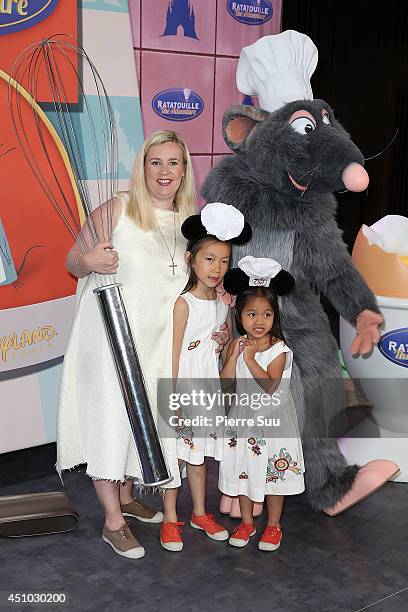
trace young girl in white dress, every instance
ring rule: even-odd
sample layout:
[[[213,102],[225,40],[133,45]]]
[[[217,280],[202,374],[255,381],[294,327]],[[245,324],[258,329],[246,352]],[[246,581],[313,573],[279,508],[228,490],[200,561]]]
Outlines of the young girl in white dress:
[[[177,430],[177,451],[179,460],[187,463],[187,475],[192,496],[193,510],[190,523],[193,528],[202,530],[213,540],[228,540],[228,531],[216,522],[214,515],[208,514],[205,507],[206,457],[212,457],[219,461],[223,455],[223,429],[216,421],[216,415],[224,414],[223,405],[211,404],[203,393],[215,398],[221,395],[219,372],[219,356],[215,351],[216,346],[212,337],[222,324],[229,322],[229,308],[221,299],[216,289],[230,266],[231,244],[245,244],[251,237],[251,229],[240,212],[232,206],[221,203],[210,203],[203,208],[200,214],[188,218],[183,224],[181,230],[188,241],[186,259],[190,275],[185,290],[175,303],[173,314],[173,383],[178,394],[186,394],[193,399],[189,406],[181,406],[178,414],[180,421]],[[176,517],[176,492],[174,498],[174,521],[163,522],[161,530],[161,543],[164,548],[174,551],[182,550],[181,524]],[[208,423],[191,422],[194,417],[205,417]]]
[[[293,354],[284,341],[280,323],[278,300],[277,295],[289,294],[294,284],[294,278],[273,260],[248,256],[240,260],[237,268],[228,272],[224,280],[224,288],[230,293],[236,296],[236,320],[238,332],[242,334],[229,345],[225,362],[220,375],[225,390],[236,392],[225,432],[225,445],[224,458],[220,465],[219,489],[225,494],[239,497],[242,522],[234,531],[229,540],[230,545],[240,547],[245,546],[256,531],[253,521],[253,504],[267,499],[268,521],[258,545],[259,549],[271,551],[279,547],[282,536],[280,521],[285,495],[299,494],[304,491],[304,465],[295,409],[289,390]]]

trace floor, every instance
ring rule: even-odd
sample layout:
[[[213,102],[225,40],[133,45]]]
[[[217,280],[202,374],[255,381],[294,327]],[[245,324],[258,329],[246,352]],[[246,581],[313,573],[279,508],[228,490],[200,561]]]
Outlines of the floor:
[[[27,610],[32,608],[21,606],[2,607],[9,591],[30,592],[65,592],[69,602],[60,609],[79,611],[92,610],[99,611],[140,610],[144,612],[181,610],[192,612],[251,610],[334,612],[400,612],[408,610],[408,565],[407,561],[408,505],[408,484],[388,483],[378,491],[343,514],[333,518],[312,513],[304,495],[287,499],[283,522],[284,538],[278,551],[269,554],[258,550],[255,537],[245,549],[234,549],[225,542],[215,542],[186,525],[184,532],[184,550],[179,554],[163,550],[158,542],[159,526],[133,522],[136,533],[146,549],[146,556],[140,560],[128,560],[117,555],[101,540],[102,514],[89,479],[80,472],[71,472],[64,476],[65,490],[81,515],[79,527],[72,533],[21,539],[0,539],[0,610]],[[55,459],[55,445],[51,445],[0,455],[0,495],[60,490],[60,482],[53,470]],[[216,514],[219,501],[216,466],[213,461],[209,466],[208,491],[208,511]],[[191,509],[188,487],[183,486],[180,498],[180,520],[188,520]],[[238,520],[224,517],[220,520],[231,530]],[[260,531],[265,519],[261,517],[255,520]],[[160,505],[160,496],[148,499]]]

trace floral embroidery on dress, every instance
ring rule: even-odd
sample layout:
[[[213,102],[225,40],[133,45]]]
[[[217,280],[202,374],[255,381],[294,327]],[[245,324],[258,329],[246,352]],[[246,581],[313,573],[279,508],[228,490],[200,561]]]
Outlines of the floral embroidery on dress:
[[[277,453],[270,458],[269,457],[267,467],[266,482],[276,482],[278,479],[282,481],[286,480],[286,473],[288,470],[298,475],[302,473],[301,469],[298,466],[298,464],[286,450],[286,448],[281,448],[278,456]]]
[[[210,433],[210,437],[214,439],[215,440],[217,440],[217,436],[216,433],[212,432],[214,433]]]
[[[266,445],[266,442],[264,438],[259,438],[251,437],[247,439],[247,441],[251,450],[254,455],[258,456],[262,454],[261,448],[259,447]]]
[[[188,347],[187,347],[189,351],[194,349],[197,348],[201,341],[199,339],[195,341],[191,341]]]
[[[184,443],[189,445],[191,450],[192,449],[196,448],[195,447],[193,440],[194,436],[194,433],[191,427],[182,427],[184,428],[176,430],[176,435],[178,439],[183,439]]]
[[[246,472],[242,472],[239,476],[239,479],[248,479],[248,476]]]
[[[225,436],[229,438],[229,442],[228,443],[229,447],[233,448],[237,446],[237,430],[230,429],[226,429],[228,430],[225,430]]]

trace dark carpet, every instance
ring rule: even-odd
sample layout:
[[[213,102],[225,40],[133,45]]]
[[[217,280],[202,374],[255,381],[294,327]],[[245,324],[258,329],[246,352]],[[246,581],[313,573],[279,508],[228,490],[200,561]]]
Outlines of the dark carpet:
[[[343,514],[333,518],[312,513],[303,494],[286,499],[282,524],[284,536],[280,549],[272,553],[258,551],[256,535],[244,549],[235,549],[226,542],[215,542],[188,526],[184,527],[184,549],[180,554],[162,550],[159,541],[159,526],[132,521],[136,534],[146,549],[146,556],[140,560],[129,560],[118,555],[100,538],[104,518],[90,481],[81,471],[64,474],[65,490],[81,515],[79,527],[72,533],[19,539],[0,539],[0,588],[3,603],[8,592],[65,592],[68,604],[53,607],[42,605],[41,609],[116,611],[123,610],[208,612],[245,610],[249,611],[312,612],[400,612],[408,610],[407,534],[408,530],[408,484],[388,483],[378,491]],[[54,472],[55,445],[51,445],[0,455],[0,496],[62,489],[59,479]],[[209,465],[207,512],[218,513],[217,467],[212,461]],[[184,483],[179,500],[179,519],[188,522],[191,510],[188,486]],[[237,525],[237,521],[223,516],[220,520],[230,530]],[[0,609],[23,610],[35,608],[15,604]],[[265,516],[256,519],[259,534],[264,524]],[[160,496],[150,497],[146,499],[160,506]]]

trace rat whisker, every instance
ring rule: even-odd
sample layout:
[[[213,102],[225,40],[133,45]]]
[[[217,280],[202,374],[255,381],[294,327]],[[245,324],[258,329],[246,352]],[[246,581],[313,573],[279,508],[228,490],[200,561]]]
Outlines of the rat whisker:
[[[312,173],[308,182],[306,186],[305,185],[305,189],[302,193],[300,197],[300,199],[302,198],[304,194],[307,190],[311,182],[314,177],[314,176],[318,169],[318,165],[317,167],[313,169],[313,173]]]
[[[317,170],[318,168],[318,166],[316,166],[316,167],[306,172],[301,176],[297,179],[296,178],[296,182],[298,182],[303,178],[309,174]]]
[[[395,133],[392,139],[384,149],[378,153],[369,157],[365,158],[364,157],[364,161],[367,161],[379,156],[389,149],[394,142],[398,134],[399,130],[399,128],[397,128]]]

